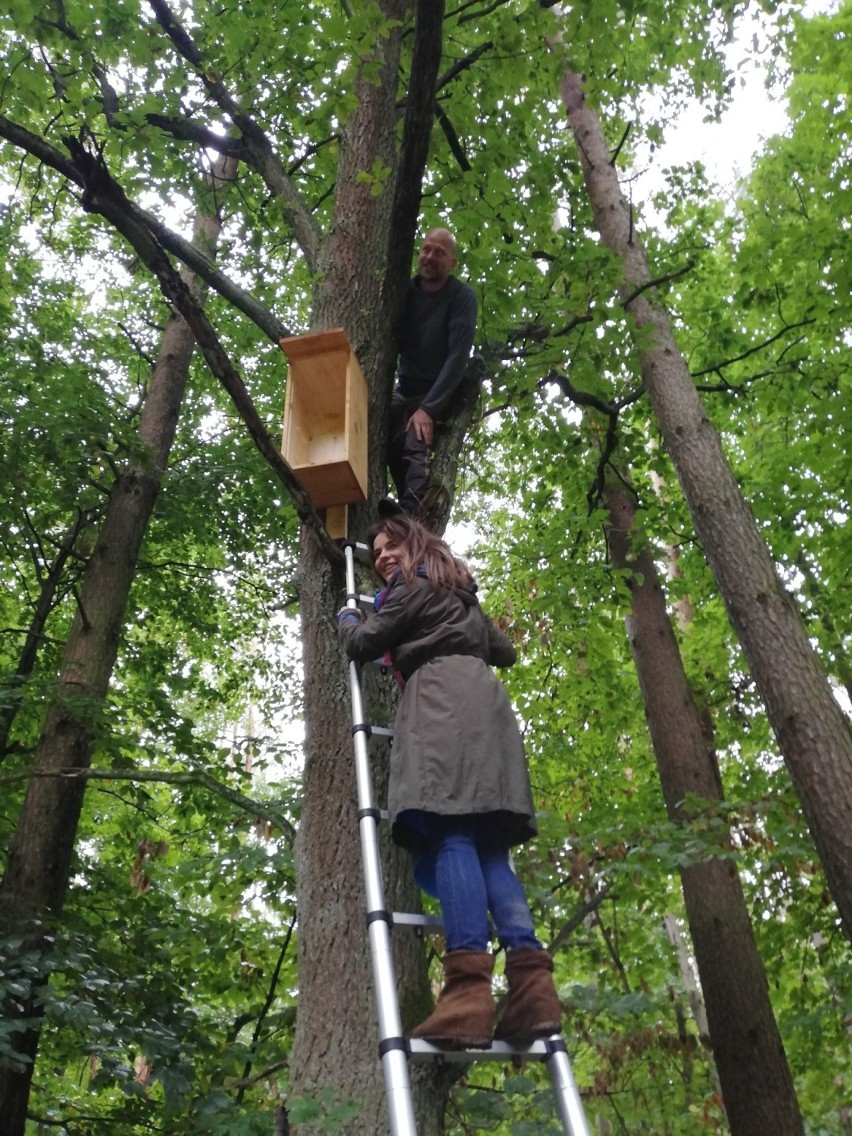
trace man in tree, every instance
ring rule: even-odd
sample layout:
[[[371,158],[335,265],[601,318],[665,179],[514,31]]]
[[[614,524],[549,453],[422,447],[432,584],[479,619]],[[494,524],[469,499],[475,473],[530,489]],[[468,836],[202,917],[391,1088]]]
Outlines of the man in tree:
[[[414,514],[420,507],[428,480],[428,460],[434,437],[435,425],[446,412],[463,377],[474,339],[478,303],[472,289],[451,274],[457,263],[455,238],[446,228],[435,228],[426,233],[418,258],[418,273],[410,282],[401,328],[397,385],[392,400],[388,466],[398,494],[399,504],[387,497],[380,505],[383,516],[401,510]]]

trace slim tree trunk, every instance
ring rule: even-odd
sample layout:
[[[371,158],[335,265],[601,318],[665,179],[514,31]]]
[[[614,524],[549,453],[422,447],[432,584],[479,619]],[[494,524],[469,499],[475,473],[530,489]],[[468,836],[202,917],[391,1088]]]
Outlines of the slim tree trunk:
[[[716,857],[680,870],[684,897],[706,1009],[709,1032],[732,1136],[793,1136],[804,1131],[790,1072],[770,1001],[768,988],[736,868],[732,862]],[[625,622],[639,680],[668,815],[674,821],[688,821],[690,813],[683,803],[690,794],[708,801],[722,801],[723,795],[717,764],[700,712],[692,697],[653,558],[636,530],[635,508],[625,488],[608,485],[606,491],[609,520],[608,537],[614,565],[631,571],[632,608]]]
[[[585,105],[581,75],[567,74],[562,81],[562,96],[577,147],[597,225],[605,245],[622,258],[624,269],[622,293],[631,321],[645,385],[705,553],[767,711],[767,715],[799,797],[847,936],[852,940],[852,734],[809,639],[798,612],[777,575],[770,554],[722,450],[719,436],[706,416],[685,361],[676,344],[668,315],[656,299],[644,251],[637,239],[597,115]]]
[[[182,318],[173,314],[167,323],[148,395],[140,419],[137,453],[113,487],[101,529],[83,578],[79,606],[66,643],[52,705],[47,714],[33,762],[36,770],[57,772],[57,777],[41,776],[30,781],[10,849],[5,875],[0,883],[0,912],[3,934],[24,933],[30,944],[48,950],[45,934],[61,913],[67,890],[86,781],[82,778],[62,778],[61,770],[90,766],[99,711],[104,704],[117,654],[124,615],[140,549],[173,443],[195,339]],[[39,1035],[38,991],[2,1007],[6,1018],[35,1020],[20,1036],[18,1050],[27,1063],[24,1070],[0,1069],[0,1107],[4,1136],[23,1136],[27,1105]],[[193,241],[209,253],[215,246],[220,226],[218,215],[198,215]],[[232,159],[222,159],[214,171],[214,181],[232,180],[237,165]]]
[[[57,602],[57,596],[65,576],[67,563],[73,555],[79,555],[78,547],[81,535],[93,521],[93,512],[79,511],[77,518],[59,541],[56,554],[47,573],[41,578],[39,594],[17,666],[4,685],[17,689],[0,713],[0,764],[5,758],[9,750],[9,739],[20,704],[19,694],[26,680],[33,671],[43,639],[48,618]]]

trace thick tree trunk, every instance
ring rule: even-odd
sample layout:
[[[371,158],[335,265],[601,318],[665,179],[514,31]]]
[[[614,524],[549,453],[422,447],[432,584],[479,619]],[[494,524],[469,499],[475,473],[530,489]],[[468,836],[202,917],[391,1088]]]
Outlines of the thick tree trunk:
[[[389,1130],[368,945],[357,813],[347,667],[339,644],[334,616],[346,596],[342,572],[332,568],[308,533],[303,535],[300,565],[300,597],[305,675],[306,756],[302,813],[296,851],[299,918],[299,1007],[291,1067],[294,1097],[330,1095],[334,1101],[354,1101],[359,1111],[339,1129],[343,1136],[372,1136]],[[350,510],[349,537],[358,537],[376,517],[375,503],[385,490],[386,426],[396,352],[395,321],[410,269],[412,225],[403,223],[409,256],[390,255],[389,239],[399,227],[399,193],[391,176],[383,192],[374,194],[358,175],[378,164],[396,171],[397,86],[403,28],[392,28],[377,46],[374,60],[380,70],[358,84],[359,105],[348,124],[341,145],[333,223],[320,253],[320,276],[314,298],[312,325],[316,330],[343,325],[365,372],[369,393],[369,504]],[[394,938],[396,973],[404,1024],[410,1026],[429,998],[422,942],[403,929]],[[429,1064],[411,1068],[414,1107],[421,1136],[436,1136],[442,1130],[449,1076]],[[383,865],[387,903],[394,910],[415,910],[420,897],[413,884],[408,856],[385,843]],[[391,20],[405,20],[414,6],[409,0],[383,0],[382,11]],[[377,801],[386,775],[387,753],[372,742]],[[398,176],[420,180],[426,147],[421,147],[420,167],[401,171]],[[440,19],[442,6],[427,0],[427,16]],[[302,1136],[325,1129],[304,1123],[294,1127]],[[440,55],[439,44],[429,61],[436,74]],[[412,74],[412,86],[425,78]],[[386,275],[392,261],[396,275]]]
[[[78,609],[64,651],[53,703],[47,714],[34,759],[34,769],[58,774],[31,779],[21,811],[0,889],[0,914],[3,935],[18,933],[27,936],[29,943],[47,951],[46,933],[60,915],[66,895],[86,782],[83,778],[62,778],[62,770],[90,766],[99,713],[104,703],[117,655],[123,619],[140,549],[173,443],[195,340],[181,317],[173,316],[168,321],[139,426],[138,453],[114,485],[101,529],[83,578]],[[18,1049],[27,1064],[24,1071],[0,1069],[0,1107],[4,1136],[23,1136],[29,1092],[40,1029],[36,1023],[21,1034]],[[214,248],[221,223],[216,215],[199,215],[193,240],[208,253]],[[28,998],[3,1006],[4,1017],[39,1019],[37,989]],[[234,178],[234,160],[223,159],[216,172],[217,181]]]
[[[804,1131],[788,1064],[769,998],[768,988],[735,864],[719,857],[681,869],[681,877],[688,919],[705,1003],[710,1037],[732,1136],[793,1136]],[[717,765],[700,713],[692,697],[653,558],[636,530],[634,506],[625,488],[610,485],[605,489],[609,514],[609,543],[615,567],[631,570],[632,610],[626,621],[668,814],[672,820],[688,821],[690,814],[682,803],[690,794],[708,801],[722,801],[723,793]]]
[[[804,811],[847,937],[852,935],[852,734],[809,640],[797,610],[778,577],[769,552],[721,448],[720,439],[705,414],[687,366],[677,346],[667,314],[654,298],[654,288],[646,287],[652,280],[596,114],[583,103],[582,76],[567,74],[562,82],[562,96],[576,143],[599,232],[605,244],[624,261],[623,295],[633,326],[645,386],[683,490],[698,535],[756,683]]]

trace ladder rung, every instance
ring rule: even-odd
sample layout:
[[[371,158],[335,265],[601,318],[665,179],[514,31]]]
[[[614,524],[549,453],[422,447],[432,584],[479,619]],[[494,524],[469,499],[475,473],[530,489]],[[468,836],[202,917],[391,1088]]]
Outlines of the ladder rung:
[[[364,565],[371,567],[373,566],[373,561],[370,547],[366,543],[358,542],[353,542],[354,546],[353,548],[354,558]]]
[[[506,1042],[494,1041],[489,1049],[446,1050],[421,1039],[410,1039],[409,1043],[411,1058],[420,1060],[438,1057],[448,1061],[462,1062],[495,1060],[504,1061],[516,1056],[522,1060],[545,1060],[551,1055],[544,1040],[537,1040],[526,1045],[516,1045]]]
[[[391,1131],[399,1136],[415,1136],[416,1131],[406,1051],[410,1059],[469,1063],[477,1061],[518,1062],[528,1060],[546,1061],[555,1096],[558,1114],[566,1136],[590,1136],[581,1098],[573,1076],[566,1044],[560,1035],[520,1045],[498,1041],[486,1049],[449,1050],[420,1039],[405,1041],[402,1030],[389,934],[392,924],[421,930],[442,928],[442,921],[434,916],[386,909],[375,821],[388,818],[388,813],[373,806],[369,753],[365,741],[368,734],[392,739],[394,732],[389,726],[370,726],[364,718],[360,666],[350,665],[352,700],[352,729],[357,789],[359,834],[361,841],[373,977],[382,1035],[379,1050],[385,1084]],[[347,601],[352,607],[373,599],[359,595],[356,581],[354,552],[367,553],[367,546],[345,543]]]
[[[402,925],[421,927],[428,927],[438,929],[443,929],[443,922],[440,917],[406,912],[399,912],[393,911],[392,916],[393,926]]]

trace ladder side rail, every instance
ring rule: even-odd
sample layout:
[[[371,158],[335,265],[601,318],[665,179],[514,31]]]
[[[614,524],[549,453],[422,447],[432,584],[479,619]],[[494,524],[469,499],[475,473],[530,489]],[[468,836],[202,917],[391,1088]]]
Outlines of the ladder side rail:
[[[551,1051],[547,1059],[548,1068],[560,1119],[567,1136],[591,1136],[578,1087],[574,1078],[567,1050],[562,1043]]]
[[[369,942],[375,990],[379,1031],[379,1045],[385,1085],[391,1136],[416,1136],[407,1054],[399,1011],[391,944],[390,913],[386,911],[378,837],[378,811],[374,806],[369,764],[368,733],[358,664],[351,661],[349,668],[359,825],[367,909]],[[353,548],[348,544],[345,548],[347,607],[357,608]]]
[[[390,936],[393,914],[386,910],[378,838],[379,810],[374,806],[368,741],[371,731],[366,721],[361,683],[361,667],[350,661],[350,683],[359,823],[368,918],[368,930],[379,1023],[380,1050],[392,1136],[416,1136],[408,1066],[408,1054],[415,1056],[436,1055],[448,1059],[494,1059],[504,1051],[529,1057],[542,1056],[547,1063],[560,1121],[567,1136],[591,1136],[565,1044],[561,1037],[540,1040],[527,1047],[517,1047],[495,1042],[493,1050],[446,1052],[423,1041],[406,1042],[402,1035]],[[354,609],[365,599],[355,591],[354,548],[348,543],[344,548],[346,565],[347,606]],[[415,921],[406,915],[400,921]]]

